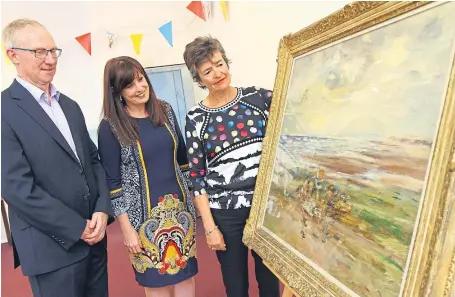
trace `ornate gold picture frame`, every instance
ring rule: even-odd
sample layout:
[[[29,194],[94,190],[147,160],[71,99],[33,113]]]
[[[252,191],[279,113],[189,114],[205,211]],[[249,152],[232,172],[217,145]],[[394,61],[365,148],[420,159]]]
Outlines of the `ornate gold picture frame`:
[[[278,65],[269,120],[251,213],[244,234],[244,244],[256,251],[288,287],[301,296],[397,297],[452,296],[455,265],[455,192],[453,184],[455,165],[454,153],[455,133],[455,2],[353,2],[335,13],[296,33],[283,37],[279,44]]]

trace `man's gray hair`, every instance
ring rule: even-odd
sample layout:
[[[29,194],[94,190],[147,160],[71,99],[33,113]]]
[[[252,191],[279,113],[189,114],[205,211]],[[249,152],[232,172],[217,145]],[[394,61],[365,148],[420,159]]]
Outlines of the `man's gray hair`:
[[[3,30],[2,35],[2,39],[4,46],[5,49],[13,48],[18,46],[17,33],[19,31],[27,27],[27,26],[40,27],[45,28],[42,24],[35,20],[29,19],[18,19],[9,23]]]
[[[227,57],[224,49],[219,40],[210,36],[206,36],[204,37],[198,37],[193,41],[185,46],[185,50],[183,55],[185,63],[194,81],[197,82],[202,89],[206,89],[206,87],[200,84],[201,80],[199,75],[197,69],[201,64],[205,63],[208,59],[212,58],[214,53],[218,51],[220,52],[229,69],[230,60]]]

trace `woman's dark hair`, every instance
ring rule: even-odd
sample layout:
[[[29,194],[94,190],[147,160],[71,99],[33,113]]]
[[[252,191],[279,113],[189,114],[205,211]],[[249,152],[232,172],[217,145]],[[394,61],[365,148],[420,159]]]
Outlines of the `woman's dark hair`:
[[[141,74],[146,80],[148,84],[150,97],[145,106],[146,111],[150,119],[155,126],[160,126],[164,124],[166,120],[164,109],[160,100],[157,99],[151,83],[145,71],[139,62],[133,58],[125,56],[115,58],[111,59],[106,63],[104,71],[104,84],[103,115],[110,119],[115,129],[121,143],[129,145],[134,144],[139,137],[137,122],[130,117],[125,108],[126,102],[122,97],[122,91],[129,85]]]
[[[183,55],[185,63],[194,81],[197,82],[202,89],[206,89],[206,87],[200,84],[201,80],[199,75],[197,69],[201,64],[205,63],[208,59],[212,58],[214,53],[218,51],[220,52],[229,69],[230,61],[227,57],[224,49],[219,40],[210,36],[204,37],[198,37],[193,41],[186,45],[185,50]]]

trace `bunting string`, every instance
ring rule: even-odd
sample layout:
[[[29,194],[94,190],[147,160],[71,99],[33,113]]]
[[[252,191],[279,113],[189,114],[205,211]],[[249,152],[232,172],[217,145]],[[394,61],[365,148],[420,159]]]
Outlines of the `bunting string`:
[[[128,26],[114,27],[102,29],[98,29],[95,33],[100,33],[106,36],[106,45],[112,48],[120,40],[129,39],[136,54],[141,55],[141,48],[144,36],[153,35],[158,34],[157,29],[171,48],[175,44],[173,39],[176,33],[188,30],[194,23],[213,19],[214,1],[193,1],[182,7],[180,15],[157,26],[151,27],[149,23],[145,23]],[[74,38],[87,53],[92,56],[92,31],[83,34]],[[228,21],[228,1],[218,1],[225,21]],[[3,57],[8,65],[12,64],[7,56],[2,43]],[[189,20],[183,25],[180,20]],[[179,26],[175,28],[176,21]],[[144,28],[139,30],[136,28]]]

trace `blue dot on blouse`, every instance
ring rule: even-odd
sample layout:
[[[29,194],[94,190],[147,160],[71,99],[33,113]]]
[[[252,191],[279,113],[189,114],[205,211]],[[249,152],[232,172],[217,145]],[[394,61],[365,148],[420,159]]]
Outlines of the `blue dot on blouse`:
[[[250,116],[252,114],[251,111],[252,110],[247,109],[245,112],[246,115]]]
[[[228,122],[228,127],[232,128],[234,126],[234,122],[233,121],[229,121],[231,122]]]
[[[242,104],[239,106],[243,109],[246,109],[248,107]]]
[[[262,120],[258,121],[258,126],[261,127],[263,126]]]
[[[258,136],[262,136],[263,134],[261,130],[258,130],[257,133]]]
[[[214,132],[214,127],[210,126],[208,129],[209,132]]]
[[[212,147],[210,143],[207,143],[206,146],[207,149],[210,149]]]
[[[243,115],[237,115],[237,119],[242,120],[243,119]]]

